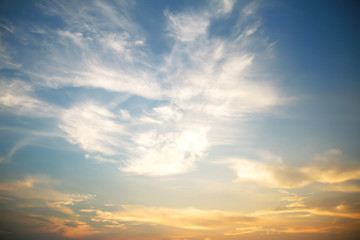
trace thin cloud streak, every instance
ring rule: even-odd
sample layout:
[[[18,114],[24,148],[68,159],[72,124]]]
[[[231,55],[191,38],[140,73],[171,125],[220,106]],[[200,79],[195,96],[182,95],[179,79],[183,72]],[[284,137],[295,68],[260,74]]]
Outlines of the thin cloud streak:
[[[203,210],[191,208],[183,209],[178,209],[158,208],[130,205],[123,205],[123,211],[119,212],[105,212],[100,210],[96,210],[96,217],[94,217],[93,221],[98,221],[118,224],[122,222],[136,222],[152,224],[157,224],[187,229],[212,230],[226,228],[248,222],[256,221],[256,218],[230,212],[215,210]]]

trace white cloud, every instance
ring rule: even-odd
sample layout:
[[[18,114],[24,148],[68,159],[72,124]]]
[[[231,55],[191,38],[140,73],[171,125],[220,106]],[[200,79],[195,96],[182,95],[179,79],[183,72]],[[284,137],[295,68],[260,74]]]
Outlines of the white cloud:
[[[73,33],[68,31],[58,31],[58,33],[61,37],[68,38],[74,42],[74,43],[80,47],[84,46],[83,45],[83,34],[80,32]]]
[[[99,152],[108,155],[114,155],[120,152],[116,149],[123,143],[117,136],[125,133],[124,132],[123,127],[114,121],[116,117],[113,113],[102,107],[92,103],[83,103],[63,111],[61,118],[61,123],[59,127],[67,134],[66,137],[69,142],[80,145],[83,150],[90,152]]]
[[[141,134],[135,137],[134,142],[136,145],[136,150],[134,150],[136,157],[130,158],[127,165],[124,167],[119,168],[126,172],[133,172],[139,174],[159,176],[162,175],[177,174],[186,172],[189,170],[194,168],[194,163],[205,155],[205,152],[208,147],[206,136],[206,129],[194,129],[181,132],[172,132],[163,134],[153,131]]]
[[[248,44],[258,25],[250,29],[245,29],[244,32],[238,33],[241,38],[229,39],[224,39],[213,37],[207,37],[203,36],[195,41],[189,41],[182,43],[176,43],[171,52],[166,58],[166,64],[161,68],[166,76],[165,82],[171,86],[169,90],[165,90],[170,99],[181,108],[196,112],[201,112],[218,117],[238,117],[244,114],[268,111],[272,107],[285,103],[287,100],[282,97],[278,89],[270,81],[262,79],[256,79],[253,71],[256,71],[255,54],[247,50],[246,45],[240,48],[244,43]],[[209,16],[203,14],[202,17],[209,20]]]
[[[150,114],[151,118],[159,122],[159,123],[163,123],[168,121],[172,122],[173,121],[177,122],[177,121],[181,120],[182,116],[182,114],[179,110],[178,108],[171,106],[159,106],[161,107],[156,107],[151,110],[153,110]]]
[[[265,49],[269,47],[257,33],[261,21],[248,19],[249,25],[232,31],[238,33],[229,37],[219,36],[210,32],[212,22],[220,20],[233,10],[234,0],[226,0],[210,4],[209,8],[196,11],[172,12],[166,11],[165,16],[167,25],[162,29],[168,38],[172,37],[170,49],[158,55],[152,52],[145,36],[145,30],[131,18],[130,10],[134,4],[127,2],[106,3],[98,1],[85,4],[81,2],[45,2],[38,5],[48,14],[61,17],[65,26],[57,30],[45,29],[36,32],[44,38],[45,54],[31,56],[36,65],[29,64],[23,70],[40,85],[44,88],[77,88],[84,92],[90,89],[102,89],[109,98],[106,106],[99,104],[104,100],[91,95],[80,103],[70,103],[70,107],[66,109],[57,108],[52,117],[59,119],[59,128],[65,133],[64,137],[71,143],[76,144],[87,153],[88,158],[103,162],[125,161],[119,168],[124,171],[138,174],[155,175],[163,175],[183,173],[196,167],[196,162],[205,157],[210,147],[218,143],[235,144],[234,136],[229,136],[243,125],[247,116],[271,111],[273,107],[280,105],[286,102],[279,89],[271,80],[265,79],[257,74],[262,67],[257,63],[257,55],[263,56],[267,51],[256,52],[252,49]],[[39,100],[30,97],[29,90],[17,92],[9,86],[0,99],[4,106],[30,114],[43,111],[51,108]],[[127,95],[129,102],[120,106],[116,99]],[[254,7],[247,7],[246,14],[240,17],[243,23],[248,16]],[[142,104],[131,104],[130,98],[136,96]],[[262,169],[266,168],[257,164],[248,168]]]
[[[140,96],[151,99],[162,99],[163,97],[159,83],[154,80],[154,74],[144,71],[140,69],[132,69],[134,68],[126,69],[115,69],[103,66],[99,64],[88,63],[86,67],[87,71],[79,72],[75,78],[69,79],[64,82],[63,83],[64,79],[58,79],[60,80],[59,84],[65,85],[69,85],[85,87],[102,88],[107,90],[111,92],[122,92]]]
[[[119,65],[111,66],[95,56],[95,60],[85,62],[85,70],[77,71],[75,77],[65,79],[61,77],[57,80],[60,86],[73,85],[73,86],[101,88],[111,91],[136,95],[152,100],[166,100],[166,104],[152,106],[150,110],[138,109],[144,113],[135,117],[129,115],[130,109],[121,109],[119,118],[129,122],[116,123],[115,115],[93,116],[96,121],[88,119],[84,121],[79,107],[66,111],[62,118],[64,123],[61,127],[68,135],[69,141],[79,144],[85,151],[110,155],[125,154],[126,163],[119,168],[123,171],[148,175],[164,175],[182,173],[194,168],[196,161],[203,158],[212,143],[208,137],[208,131],[220,133],[219,126],[226,124],[236,124],[228,122],[235,119],[239,121],[249,114],[264,112],[287,101],[280,96],[279,90],[270,82],[260,79],[255,79],[253,72],[256,63],[255,54],[247,49],[249,38],[253,36],[258,26],[247,28],[232,40],[209,36],[208,28],[212,18],[219,16],[219,12],[210,10],[201,12],[164,13],[168,20],[167,28],[176,40],[170,52],[162,56],[165,61],[159,65],[150,61],[145,63],[145,68],[137,66],[139,54],[149,59],[153,56],[148,52],[141,52],[135,43],[141,40],[139,28],[133,24],[127,14],[123,15],[127,18],[127,25],[132,26],[135,31],[123,26],[124,31],[117,34],[97,30],[101,34],[96,39],[106,47],[110,48],[129,61],[123,66]],[[233,5],[233,1],[223,1],[220,14],[229,14]],[[115,129],[123,128],[122,132],[106,130],[95,122],[110,122]],[[102,6],[103,10],[108,13],[111,21],[120,17],[106,6]],[[97,154],[97,161],[117,161],[112,158],[104,158]],[[127,141],[128,145],[119,151],[118,144]],[[239,48],[245,41],[244,48]],[[81,122],[86,122],[80,128]]]
[[[167,106],[156,107],[148,116],[149,121],[145,121],[145,125],[139,130],[133,130],[132,125],[137,121],[125,122],[121,123],[117,121],[118,116],[105,108],[93,103],[83,103],[63,111],[60,127],[66,134],[68,141],[75,144],[79,144],[81,148],[88,152],[93,154],[86,157],[95,159],[100,162],[109,162],[114,163],[118,162],[121,156],[126,156],[126,162],[120,168],[122,171],[147,175],[165,175],[183,173],[195,167],[195,162],[204,157],[209,146],[206,136],[207,132],[207,128],[203,127],[196,127],[186,128],[180,125],[176,131],[176,125],[182,115],[171,107]],[[169,127],[149,130],[160,123]],[[122,118],[128,112],[122,109],[120,112]],[[139,125],[135,126],[142,126],[144,120],[140,117]]]
[[[228,14],[232,9],[235,2],[235,0],[225,0],[221,1],[222,6],[220,7],[218,11],[222,14]]]
[[[55,115],[57,111],[57,107],[51,105],[32,96],[33,89],[31,85],[23,81],[19,80],[14,80],[10,81],[0,81],[0,109],[10,111],[15,114],[25,115],[29,115],[33,117],[51,117]]]
[[[119,112],[121,116],[121,117],[123,120],[127,120],[131,118],[131,116],[129,112],[125,109],[120,109]]]
[[[207,33],[207,29],[210,23],[210,21],[208,17],[201,14],[189,13],[191,12],[178,14],[175,15],[166,11],[165,15],[169,17],[169,23],[168,27],[171,34],[174,38],[182,42],[188,42],[196,40],[199,37],[203,36]]]

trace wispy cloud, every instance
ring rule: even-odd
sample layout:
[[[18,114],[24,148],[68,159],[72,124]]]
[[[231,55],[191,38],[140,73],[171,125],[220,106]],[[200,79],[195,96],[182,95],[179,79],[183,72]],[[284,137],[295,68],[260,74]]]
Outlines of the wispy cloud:
[[[67,139],[72,143],[80,145],[82,149],[91,153],[96,152],[102,153],[108,155],[114,155],[119,153],[115,149],[122,144],[121,139],[116,136],[118,136],[125,133],[122,126],[115,121],[116,116],[111,112],[104,108],[92,103],[85,103],[73,107],[64,111],[61,117],[61,123],[59,127],[67,134]]]
[[[0,185],[0,190],[7,192],[3,195],[7,195],[11,197],[15,197],[20,199],[35,200],[51,202],[55,203],[55,205],[74,205],[74,203],[84,201],[84,200],[93,198],[94,196],[90,194],[80,195],[82,194],[69,194],[54,190],[52,189],[57,185],[57,181],[46,176],[29,176],[22,180],[17,180],[2,182]]]
[[[96,217],[94,217],[93,221],[99,221],[112,223],[131,222],[135,222],[151,224],[156,224],[187,229],[195,229],[212,230],[226,228],[230,226],[238,225],[247,222],[256,221],[256,218],[236,213],[216,210],[203,210],[192,208],[178,209],[147,207],[134,205],[123,205],[123,211],[115,212],[106,212],[98,210],[96,212]]]
[[[29,116],[30,115],[34,117],[53,117],[57,112],[57,107],[52,105],[37,99],[36,97],[32,96],[33,90],[31,84],[25,82],[20,80],[13,80],[9,81],[5,80],[0,81],[0,106],[3,111],[10,111],[15,114],[25,115]]]
[[[310,194],[303,196],[288,191],[280,190],[281,197],[277,208],[258,210],[250,215],[258,217],[258,221],[256,225],[249,224],[246,226],[242,226],[232,230],[225,232],[225,235],[231,236],[236,235],[266,234],[268,235],[275,234],[278,236],[283,233],[291,234],[300,233],[315,233],[319,234],[323,233],[344,234],[353,233],[358,226],[360,217],[358,207],[356,207],[356,203],[352,201],[350,195],[345,198],[342,194],[338,195],[334,194],[332,198],[328,198],[321,195],[314,196]]]
[[[187,13],[174,15],[168,12],[165,13],[169,20],[169,24],[168,27],[171,34],[175,39],[181,42],[190,42],[196,40],[201,37],[207,34],[207,29],[210,23],[210,19],[206,16],[195,14]]]
[[[208,8],[202,8],[195,11],[188,10],[176,13],[166,10],[163,16],[167,23],[162,30],[166,39],[172,42],[168,51],[158,54],[153,53],[145,36],[146,30],[133,20],[131,13],[134,4],[123,2],[113,3],[96,1],[85,4],[81,2],[44,2],[36,5],[47,15],[60,17],[64,25],[54,29],[44,26],[33,26],[45,47],[43,54],[25,53],[31,55],[32,62],[21,67],[19,71],[27,74],[31,81],[15,81],[11,84],[6,85],[0,99],[2,104],[8,108],[29,115],[50,116],[56,120],[66,139],[88,153],[87,157],[102,162],[121,163],[119,169],[129,173],[142,174],[155,176],[184,173],[195,168],[196,162],[206,157],[209,149],[219,143],[236,144],[229,135],[249,116],[269,112],[273,107],[284,104],[287,100],[272,80],[261,78],[257,71],[262,68],[257,62],[257,55],[263,56],[268,53],[253,50],[270,48],[258,31],[260,22],[252,17],[256,11],[246,10],[239,20],[243,25],[236,24],[228,29],[235,33],[229,39],[210,32],[213,22],[227,18],[234,6],[234,1],[226,1],[210,3]],[[97,91],[104,91],[108,97],[104,105],[104,99],[90,95],[80,100],[74,98],[68,106],[56,107],[31,95],[34,86],[59,90],[66,88],[77,89],[85,93],[90,89]],[[118,97],[130,99],[140,98],[141,104],[134,104],[119,102]],[[223,132],[224,125],[229,127],[228,131]],[[27,41],[35,46],[37,41]],[[19,28],[19,32],[28,30]]]

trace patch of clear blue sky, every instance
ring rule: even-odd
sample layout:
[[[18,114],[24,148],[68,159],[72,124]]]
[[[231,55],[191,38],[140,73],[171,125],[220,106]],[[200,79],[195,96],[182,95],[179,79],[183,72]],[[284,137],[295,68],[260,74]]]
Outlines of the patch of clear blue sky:
[[[358,13],[359,5],[358,1],[261,1],[260,11],[262,19],[263,28],[270,42],[276,42],[275,49],[276,61],[273,71],[280,73],[286,91],[294,96],[299,96],[300,100],[290,105],[286,110],[288,117],[282,118],[269,118],[263,121],[261,143],[266,146],[298,160],[304,155],[328,148],[339,148],[352,155],[360,156],[358,145],[360,141],[360,130],[359,126],[360,114],[360,32],[360,18]],[[297,156],[291,156],[295,150],[299,150]]]
[[[264,0],[265,5],[261,10],[264,27],[267,35],[275,41],[278,41],[277,48],[279,67],[283,73],[294,77],[288,79],[288,83],[295,84],[297,90],[302,90],[313,91],[317,94],[332,91],[340,91],[341,94],[345,90],[347,94],[353,91],[355,87],[359,88],[360,84],[357,80],[359,76],[360,72],[359,64],[360,60],[360,34],[358,30],[360,23],[360,18],[358,14],[359,4],[357,1],[314,1],[309,4],[309,1],[273,1],[266,3]]]

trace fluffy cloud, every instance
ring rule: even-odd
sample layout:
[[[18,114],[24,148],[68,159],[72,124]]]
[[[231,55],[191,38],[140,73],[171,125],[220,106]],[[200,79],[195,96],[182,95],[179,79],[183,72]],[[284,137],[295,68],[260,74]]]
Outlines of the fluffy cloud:
[[[156,107],[145,117],[132,118],[133,121],[123,121],[130,118],[130,114],[125,110],[120,110],[118,116],[105,108],[93,103],[84,103],[63,111],[60,127],[66,134],[65,135],[69,142],[80,145],[80,147],[93,155],[88,154],[87,157],[96,159],[101,162],[115,162],[121,158],[121,156],[126,156],[127,160],[119,169],[126,172],[148,175],[165,175],[183,173],[193,168],[195,163],[204,156],[208,147],[207,137],[207,127],[176,127],[177,122],[182,118],[181,113],[169,106]],[[150,130],[135,130],[133,126],[137,122],[137,126]]]
[[[186,172],[194,167],[194,163],[205,155],[205,151],[207,148],[206,129],[193,129],[192,131],[174,132],[163,134],[159,134],[153,131],[141,134],[134,141],[136,145],[136,154],[137,156],[128,160],[128,164],[120,169],[126,172],[134,172],[139,174],[152,175],[165,175],[182,173]]]

